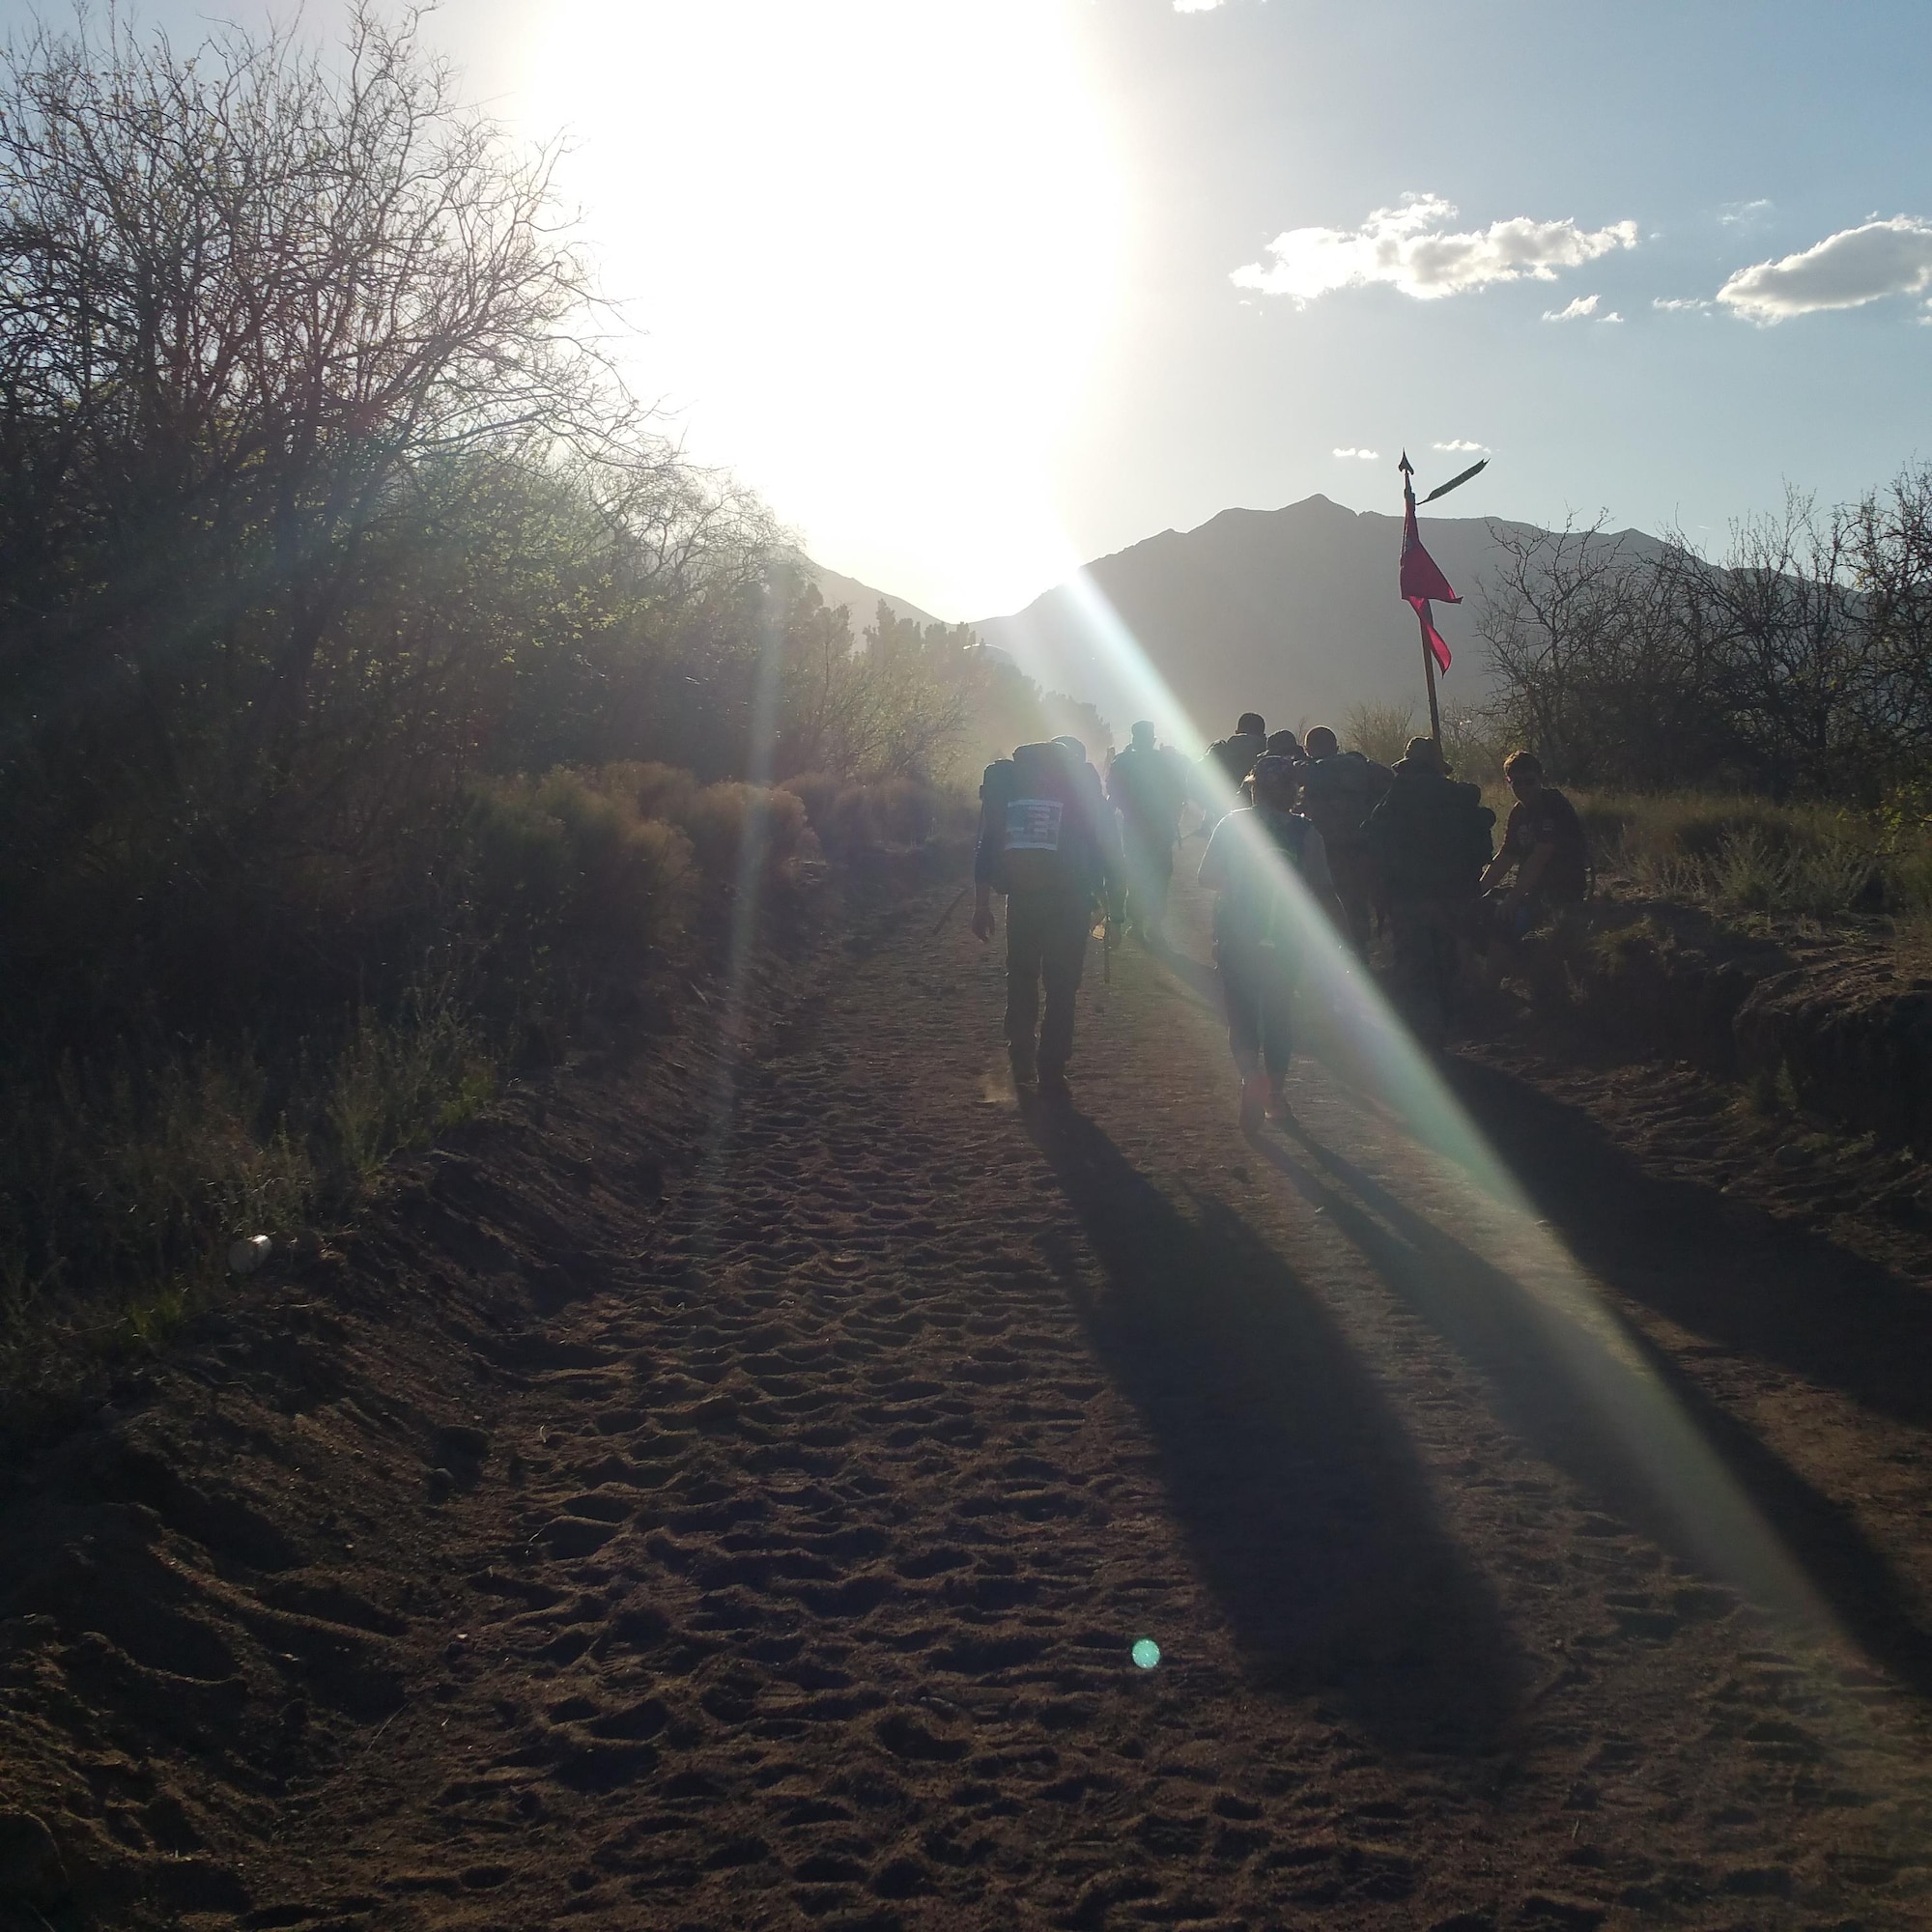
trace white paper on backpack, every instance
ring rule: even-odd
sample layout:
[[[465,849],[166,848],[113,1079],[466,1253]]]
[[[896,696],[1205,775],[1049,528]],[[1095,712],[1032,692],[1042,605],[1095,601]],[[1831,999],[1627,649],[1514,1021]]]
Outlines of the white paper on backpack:
[[[1055,799],[1018,798],[1009,802],[1007,807],[1005,850],[1028,850],[1060,851],[1063,802]]]

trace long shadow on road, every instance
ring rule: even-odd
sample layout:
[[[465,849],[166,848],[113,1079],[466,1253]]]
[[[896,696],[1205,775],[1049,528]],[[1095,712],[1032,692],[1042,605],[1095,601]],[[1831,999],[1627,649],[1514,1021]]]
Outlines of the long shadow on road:
[[[1029,1123],[1106,1274],[1105,1292],[1093,1295],[1069,1266],[1066,1279],[1101,1363],[1143,1418],[1162,1458],[1164,1482],[1204,1580],[1226,1615],[1257,1683],[1281,1694],[1321,1693],[1389,1743],[1446,1751],[1480,1751],[1492,1743],[1517,1702],[1526,1672],[1492,1596],[1447,1537],[1406,1431],[1327,1312],[1258,1233],[1222,1202],[1197,1197],[1183,1209],[1135,1168],[1098,1126],[1079,1117],[1035,1115]]]
[[[1448,1068],[1450,1083],[1544,1213],[1556,1222],[1573,1253],[1621,1292],[1693,1332],[1813,1380],[1835,1386],[1868,1407],[1917,1425],[1932,1424],[1932,1293],[1821,1237],[1781,1227],[1769,1216],[1719,1200],[1707,1186],[1649,1175],[1591,1120],[1501,1070],[1459,1060]]]
[[[1626,1369],[1607,1359],[1593,1378],[1529,1288],[1446,1234],[1357,1166],[1324,1147],[1298,1124],[1291,1128],[1307,1160],[1269,1141],[1260,1150],[1310,1202],[1322,1208],[1390,1289],[1487,1377],[1497,1397],[1498,1414],[1604,1504],[1679,1557],[1749,1588],[1750,1578],[1730,1575],[1697,1528],[1696,1496],[1659,1484],[1655,1463],[1625,1424],[1644,1411],[1637,1383],[1647,1372],[1775,1531],[1816,1597],[1866,1652],[1922,1695],[1932,1694],[1932,1638],[1921,1625],[1912,1593],[1849,1514],[1807,1483],[1743,1423],[1717,1405],[1637,1329],[1617,1324],[1637,1364]],[[1687,1467],[1674,1473],[1694,1486],[1696,1472]]]

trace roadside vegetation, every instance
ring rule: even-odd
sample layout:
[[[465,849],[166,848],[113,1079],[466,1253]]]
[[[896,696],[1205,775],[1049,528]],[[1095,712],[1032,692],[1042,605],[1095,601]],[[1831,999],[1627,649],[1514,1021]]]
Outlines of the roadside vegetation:
[[[514,153],[412,34],[365,11],[334,50],[230,28],[189,54],[107,19],[30,36],[0,69],[0,1381],[16,1394],[73,1350],[149,1342],[218,1278],[228,1240],[337,1213],[387,1158],[485,1106],[509,1069],[554,1060],[582,1028],[671,1003],[716,951],[735,895],[797,895],[827,861],[932,836],[983,745],[1067,728],[1073,714],[963,630],[826,608],[788,536],[750,494],[688,461],[665,424],[627,392],[609,351],[616,328],[554,201],[546,157]]]
[[[1679,531],[1662,541],[1606,533],[1601,523],[1542,533],[1492,526],[1502,567],[1478,603],[1478,625],[1496,681],[1489,705],[1443,716],[1445,751],[1459,777],[1480,783],[1500,818],[1509,807],[1500,760],[1517,744],[1534,749],[1584,815],[1600,874],[1633,895],[1681,900],[1733,919],[1861,920],[1869,936],[1889,930],[1918,954],[1932,911],[1932,466],[1922,466],[1829,511],[1794,494],[1779,516],[1737,526],[1722,556],[1706,556]],[[1417,725],[1408,707],[1359,705],[1348,720],[1353,744],[1388,761]]]
[[[1504,567],[1485,591],[1477,621],[1498,681],[1490,723],[1501,737],[1534,747],[1578,801],[1596,846],[1600,872],[1615,873],[1634,894],[1695,902],[1731,918],[1885,919],[1917,951],[1932,895],[1932,466],[1923,466],[1833,509],[1793,493],[1780,516],[1737,526],[1721,557],[1706,556],[1679,531],[1660,542],[1605,534],[1601,524],[1538,534],[1492,527]]]

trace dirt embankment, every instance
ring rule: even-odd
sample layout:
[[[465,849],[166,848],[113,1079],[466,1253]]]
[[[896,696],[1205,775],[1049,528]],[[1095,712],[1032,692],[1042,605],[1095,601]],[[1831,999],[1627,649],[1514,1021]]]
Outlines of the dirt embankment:
[[[1833,937],[1795,930],[1762,937],[1742,934],[1689,907],[1606,898],[1592,901],[1563,947],[1560,973],[1545,974],[1542,994],[1609,1037],[1647,1056],[1684,1060],[1719,1076],[1760,1086],[1786,1104],[1859,1133],[1874,1133],[1893,1143],[1932,1149],[1932,979],[1901,980],[1891,947],[1849,933]]]
[[[625,1928],[1384,1927],[1451,1932],[1922,1925],[1932,1871],[1932,1410],[1900,1358],[1927,1334],[1923,1286],[1620,1154],[1577,1110],[1494,1064],[1451,1069],[1467,1106],[1520,1162],[1542,1220],[1500,1207],[1315,1063],[1296,1066],[1289,1129],[1240,1138],[1195,899],[1179,895],[1180,958],[1126,951],[1083,996],[1075,1113],[1022,1113],[998,1076],[999,964],[952,922],[931,936],[952,885],[860,921],[749,1040],[695,1028],[633,1066],[580,1069],[413,1166],[355,1237],[303,1272],[257,1282],[24,1474],[0,1516],[0,1889],[17,1928]],[[1738,1534],[1773,1552],[1817,1614],[1795,1625],[1754,1608],[1724,1552]],[[1682,1468],[1617,1419],[1635,1412],[1668,1426]]]
[[[451,1509],[481,1489],[517,1492],[550,1457],[526,1458],[500,1434],[504,1401],[548,1376],[568,1381],[605,1351],[555,1339],[558,1318],[590,1295],[642,1292],[662,1265],[680,1283],[685,1263],[655,1240],[667,1200],[701,1163],[743,1064],[823,999],[876,921],[955,855],[937,851],[930,863],[872,861],[755,956],[742,981],[702,988],[673,1032],[528,1085],[424,1157],[398,1163],[355,1225],[330,1230],[317,1258],[285,1251],[149,1362],[98,1367],[88,1392],[13,1436],[0,1476],[0,1927],[230,1924],[255,1903],[244,1873],[349,1768],[380,1762],[384,1739],[444,1657],[460,1654],[468,1557],[452,1535]],[[549,1593],[493,1577],[471,1582],[483,1605],[529,1609]],[[592,1517],[533,1524],[541,1548],[597,1535]]]

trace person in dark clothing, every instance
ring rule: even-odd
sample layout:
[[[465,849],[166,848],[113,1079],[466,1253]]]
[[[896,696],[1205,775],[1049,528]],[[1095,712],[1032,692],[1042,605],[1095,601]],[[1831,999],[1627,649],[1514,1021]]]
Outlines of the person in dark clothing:
[[[1012,757],[988,766],[982,781],[980,829],[976,854],[973,932],[984,943],[995,930],[990,897],[997,891],[1007,895],[1008,985],[1005,1035],[1016,1088],[1037,1087],[1043,1098],[1067,1098],[1066,1067],[1071,1057],[1075,1001],[1093,920],[1120,873],[1119,850],[1101,784],[1077,739],[1065,738],[1018,748]]]
[[[1394,947],[1394,981],[1419,1033],[1434,1042],[1441,1039],[1452,1014],[1462,935],[1490,854],[1494,813],[1482,804],[1478,786],[1453,781],[1435,741],[1417,736],[1393,769],[1390,787],[1368,820],[1365,838],[1388,894]]]
[[[1215,953],[1228,1017],[1230,1046],[1241,1083],[1241,1122],[1245,1131],[1285,1115],[1283,1085],[1290,1061],[1292,1007],[1306,937],[1306,915],[1296,903],[1286,871],[1297,872],[1310,895],[1339,923],[1321,835],[1294,808],[1300,784],[1298,765],[1291,759],[1265,755],[1253,766],[1255,804],[1229,813],[1217,826],[1202,863],[1199,879],[1218,895],[1214,922]]]
[[[1266,752],[1266,728],[1261,713],[1241,713],[1234,735],[1211,745],[1197,768],[1194,795],[1204,813],[1204,824],[1212,826],[1228,809],[1227,794],[1230,788],[1238,793],[1256,760]]]
[[[1359,953],[1366,955],[1371,936],[1373,910],[1378,898],[1377,870],[1368,846],[1365,828],[1370,815],[1394,781],[1392,771],[1356,751],[1341,751],[1334,731],[1319,725],[1307,732],[1302,810],[1322,834],[1336,893],[1347,916],[1347,928]]]
[[[1173,867],[1173,851],[1188,788],[1188,772],[1177,753],[1156,744],[1153,724],[1144,721],[1132,724],[1129,745],[1112,763],[1106,784],[1107,796],[1121,822],[1125,896],[1122,914],[1151,947],[1165,946],[1164,924]]]
[[[1514,868],[1515,882],[1499,903],[1504,931],[1510,938],[1521,938],[1545,909],[1580,902],[1587,893],[1589,866],[1587,840],[1576,809],[1564,795],[1547,783],[1540,760],[1530,752],[1519,750],[1504,760],[1504,775],[1517,801],[1511,811],[1500,849],[1479,882],[1484,893],[1496,893],[1504,877]]]

